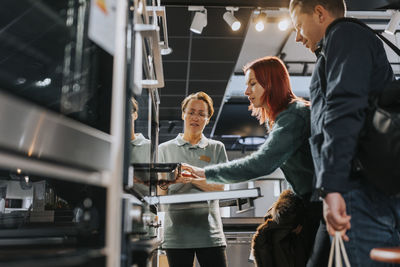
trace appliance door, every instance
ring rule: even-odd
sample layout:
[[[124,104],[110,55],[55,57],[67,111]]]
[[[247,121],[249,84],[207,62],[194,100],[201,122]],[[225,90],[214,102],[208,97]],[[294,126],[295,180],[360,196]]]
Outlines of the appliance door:
[[[107,188],[58,179],[48,175],[34,175],[29,171],[23,172],[24,167],[19,172],[6,168],[0,168],[0,266],[61,266],[65,267],[94,266],[105,266],[105,255],[104,251],[105,243],[106,198]]]
[[[226,251],[227,253],[228,263],[234,266],[249,267],[254,266],[253,260],[249,260],[251,249],[251,243],[254,232],[224,232],[227,240],[227,246]]]
[[[16,1],[4,0],[0,13],[0,151],[11,152],[38,159],[93,170],[110,170],[110,127],[113,57],[88,39],[88,28],[90,0],[31,1],[27,0]]]
[[[227,256],[228,266],[237,267],[254,267],[254,262],[249,259],[251,248],[251,243],[254,232],[225,232],[225,235],[227,242],[226,252]],[[196,261],[195,267],[200,267],[200,266],[197,260]]]
[[[80,1],[68,0],[52,1],[4,0],[0,12],[1,21],[0,28],[0,90],[24,99],[50,110],[60,113],[99,130],[108,133],[110,129],[110,119],[112,68],[112,57],[88,39],[88,23],[90,4],[89,0]]]

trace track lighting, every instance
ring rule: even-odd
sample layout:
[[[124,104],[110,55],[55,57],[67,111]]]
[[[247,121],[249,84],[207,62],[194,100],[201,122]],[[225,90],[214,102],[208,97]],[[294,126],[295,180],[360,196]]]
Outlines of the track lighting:
[[[400,11],[397,10],[393,12],[391,19],[388,24],[385,30],[386,33],[391,34],[393,35],[396,31],[398,26],[399,26],[400,18]]]
[[[202,6],[189,6],[188,9],[190,11],[195,11],[195,14],[190,27],[190,30],[195,33],[200,34],[201,34],[203,29],[207,24],[207,9],[206,9]]]
[[[161,55],[168,55],[172,53],[173,51],[173,49],[169,47],[161,49]]]
[[[234,11],[236,11],[239,9],[236,7],[226,7],[226,11],[227,10],[223,15],[223,18],[226,22],[231,28],[234,31],[236,31],[240,29],[241,25],[240,21],[234,16]]]
[[[278,24],[278,26],[279,30],[284,31],[285,31],[289,28],[290,24],[289,20],[288,19],[285,19],[281,20]]]
[[[259,32],[263,31],[266,23],[266,20],[267,16],[264,12],[260,11],[260,12],[254,20],[255,25],[255,29]]]

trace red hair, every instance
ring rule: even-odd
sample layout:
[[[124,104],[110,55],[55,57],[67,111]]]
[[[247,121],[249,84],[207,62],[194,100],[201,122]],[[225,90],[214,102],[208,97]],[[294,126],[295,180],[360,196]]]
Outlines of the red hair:
[[[309,107],[309,102],[296,96],[293,92],[291,88],[288,71],[283,62],[279,58],[267,56],[256,60],[247,64],[243,69],[245,74],[249,69],[253,70],[257,81],[264,89],[263,102],[267,104],[267,109],[263,107],[255,108],[251,103],[248,110],[252,110],[252,115],[257,117],[261,125],[262,124],[268,122],[268,126],[272,127],[275,120],[278,114],[287,108],[289,104],[298,101],[305,102]]]

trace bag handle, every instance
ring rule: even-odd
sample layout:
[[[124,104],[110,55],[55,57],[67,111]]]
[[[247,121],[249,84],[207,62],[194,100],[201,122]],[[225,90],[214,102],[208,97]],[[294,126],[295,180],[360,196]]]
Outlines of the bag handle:
[[[333,239],[332,242],[329,256],[328,267],[332,267],[333,261],[333,255],[335,255],[335,267],[341,267],[343,266],[342,261],[342,257],[343,259],[346,267],[351,267],[346,251],[344,245],[341,235],[339,231],[336,231]]]

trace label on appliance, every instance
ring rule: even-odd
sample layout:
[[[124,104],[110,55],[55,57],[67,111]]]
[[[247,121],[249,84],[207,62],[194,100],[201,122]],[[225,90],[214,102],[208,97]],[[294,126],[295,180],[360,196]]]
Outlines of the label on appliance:
[[[88,34],[90,39],[106,51],[112,55],[114,55],[115,45],[115,39],[116,11],[116,0],[91,0],[90,7],[89,25],[89,29]]]

